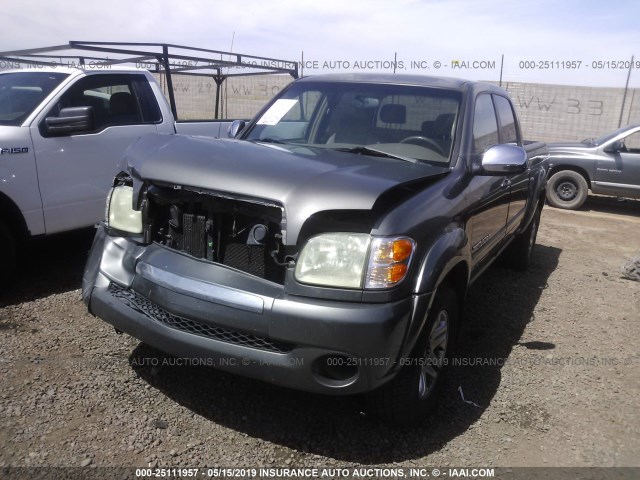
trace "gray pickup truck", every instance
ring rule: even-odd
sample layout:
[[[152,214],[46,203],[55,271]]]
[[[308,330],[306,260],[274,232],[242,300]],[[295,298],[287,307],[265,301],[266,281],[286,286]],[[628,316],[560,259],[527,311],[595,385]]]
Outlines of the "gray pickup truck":
[[[632,198],[640,198],[640,125],[631,125],[619,129],[601,137],[588,139],[578,143],[558,143],[549,145],[550,161],[550,175],[547,199],[552,206],[565,209],[579,209],[587,199],[589,189],[595,194]]]
[[[390,422],[408,424],[423,416],[436,400],[460,324],[463,302],[469,285],[503,252],[517,270],[526,268],[530,261],[546,193],[547,151],[543,143],[524,143],[511,100],[504,90],[484,83],[415,76],[365,74],[309,77],[291,83],[248,124],[233,123],[234,139],[218,140],[182,136],[152,135],[141,138],[127,153],[107,201],[107,219],[98,229],[83,278],[83,298],[91,313],[161,351],[287,387],[328,394],[368,393],[369,408]]]

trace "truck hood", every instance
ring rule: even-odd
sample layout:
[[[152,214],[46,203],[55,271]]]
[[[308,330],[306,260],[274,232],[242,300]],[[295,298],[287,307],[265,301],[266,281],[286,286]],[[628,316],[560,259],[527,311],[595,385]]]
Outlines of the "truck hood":
[[[579,142],[564,142],[560,143],[548,143],[547,146],[550,149],[554,149],[575,148],[589,148],[593,147],[591,145]]]
[[[294,244],[304,221],[315,213],[328,210],[370,210],[381,195],[388,190],[403,184],[437,178],[450,172],[448,167],[437,167],[422,163],[411,163],[396,159],[375,157],[320,148],[286,145],[262,144],[230,139],[226,140],[176,135],[154,135],[144,136],[126,152],[124,159],[131,174],[141,181],[167,183],[176,186],[195,188],[271,202],[283,207],[286,220],[287,244]]]
[[[552,158],[557,156],[568,157],[574,157],[579,158],[592,156],[598,148],[598,146],[579,142],[568,143],[552,143],[547,145],[549,153]]]

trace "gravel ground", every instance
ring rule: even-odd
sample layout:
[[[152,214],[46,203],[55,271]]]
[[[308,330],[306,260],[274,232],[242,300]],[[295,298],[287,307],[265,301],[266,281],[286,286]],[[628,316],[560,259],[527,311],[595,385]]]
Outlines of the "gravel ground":
[[[625,259],[640,254],[640,202],[591,197],[582,211],[568,212],[545,208],[533,265],[526,275],[493,266],[470,291],[459,355],[466,364],[453,367],[439,409],[423,424],[410,429],[392,428],[363,413],[361,398],[327,397],[292,391],[202,367],[169,366],[154,368],[149,365],[168,358],[89,315],[79,297],[82,269],[93,231],[83,232],[31,243],[23,275],[0,299],[0,466],[215,466],[278,467],[382,465],[405,466],[640,466],[640,283],[620,278],[619,270]]]

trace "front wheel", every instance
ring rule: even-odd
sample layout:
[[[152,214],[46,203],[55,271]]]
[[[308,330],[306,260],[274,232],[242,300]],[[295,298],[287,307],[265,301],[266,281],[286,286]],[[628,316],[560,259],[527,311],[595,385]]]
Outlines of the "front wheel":
[[[437,291],[423,332],[417,343],[411,356],[403,361],[404,365],[395,378],[378,389],[368,394],[367,398],[368,410],[390,423],[401,425],[412,425],[421,420],[433,409],[437,401],[450,360],[450,354],[458,328],[459,317],[457,298],[454,290],[447,286],[440,286]]]
[[[588,185],[586,179],[580,173],[570,170],[563,170],[554,174],[548,181],[547,198],[549,204],[558,208],[574,210],[580,208],[586,200],[588,195]]]

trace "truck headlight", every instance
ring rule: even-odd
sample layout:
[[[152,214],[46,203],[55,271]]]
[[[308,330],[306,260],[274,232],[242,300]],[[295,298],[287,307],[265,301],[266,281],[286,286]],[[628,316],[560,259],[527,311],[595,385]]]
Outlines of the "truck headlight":
[[[308,240],[301,253],[296,264],[295,277],[299,282],[319,285],[352,288],[361,288],[367,253],[371,237],[367,234],[349,233],[331,233],[318,235]]]
[[[405,278],[415,247],[415,241],[405,237],[372,237],[368,234],[350,233],[329,233],[311,237],[303,248],[296,265],[295,276],[298,282],[333,287],[377,289],[389,288],[396,285]]]
[[[133,187],[120,185],[114,187],[111,191],[107,200],[107,222],[109,227],[114,229],[132,233],[142,233],[143,229],[142,220],[142,212],[134,210],[132,206],[133,202]]]

